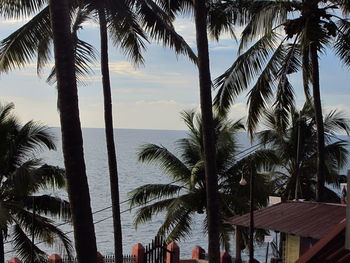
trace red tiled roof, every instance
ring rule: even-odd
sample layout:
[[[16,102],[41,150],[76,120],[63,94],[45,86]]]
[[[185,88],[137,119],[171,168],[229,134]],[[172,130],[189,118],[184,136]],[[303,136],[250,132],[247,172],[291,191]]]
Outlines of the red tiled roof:
[[[272,230],[285,233],[298,235],[304,237],[310,237],[316,239],[321,239],[346,217],[346,205],[342,204],[335,204],[311,202],[291,201],[287,201],[258,210],[254,212],[254,220],[255,228],[261,229]],[[226,223],[247,227],[249,226],[249,213],[244,215],[230,218]]]
[[[325,237],[320,240],[311,248],[296,261],[296,263],[346,263],[350,262],[350,251],[344,248],[345,240],[345,235],[346,221],[344,220],[332,229]]]

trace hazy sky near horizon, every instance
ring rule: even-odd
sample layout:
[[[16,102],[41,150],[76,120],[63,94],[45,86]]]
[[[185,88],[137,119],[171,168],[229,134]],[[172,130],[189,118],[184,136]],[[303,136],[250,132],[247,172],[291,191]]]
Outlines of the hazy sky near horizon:
[[[182,55],[175,55],[174,51],[155,43],[150,43],[144,55],[146,63],[142,66],[136,67],[116,48],[110,45],[110,64],[114,114],[114,128],[163,129],[185,129],[179,114],[182,110],[196,108],[199,104],[198,74],[195,65]],[[51,126],[59,126],[59,118],[56,100],[57,94],[55,86],[51,86],[45,82],[51,64],[39,79],[37,75],[35,60],[30,65],[0,76],[0,103],[11,102],[15,103],[17,114],[22,121],[35,120]],[[321,55],[320,67],[322,100],[325,110],[338,108],[343,111],[350,117],[350,78],[349,71],[338,60],[332,52],[327,55]],[[103,103],[102,90],[100,78],[99,63],[92,65],[93,73],[84,79],[84,84],[79,86],[79,99],[82,127],[103,127]],[[212,75],[213,79],[225,71],[233,62],[237,55],[237,42],[227,35],[218,42],[210,42],[210,58]],[[195,35],[193,21],[182,17],[176,23],[176,29],[187,40],[191,47],[195,50]],[[95,46],[98,54],[99,44],[99,34],[97,26],[92,24],[86,24],[80,34],[81,39],[87,40]],[[234,120],[246,116],[246,96],[242,95],[232,108],[231,115]],[[0,21],[0,38],[3,39],[23,23],[18,21]],[[292,77],[297,97],[297,103],[300,107],[304,101],[300,76],[296,75]]]

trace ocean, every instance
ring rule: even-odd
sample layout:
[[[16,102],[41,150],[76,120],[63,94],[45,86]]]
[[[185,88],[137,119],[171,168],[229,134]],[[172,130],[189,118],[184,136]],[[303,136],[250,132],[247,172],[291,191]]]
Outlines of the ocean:
[[[118,165],[120,196],[120,201],[122,202],[128,199],[128,192],[141,185],[153,183],[170,183],[172,180],[165,175],[157,166],[138,162],[137,157],[138,148],[143,144],[148,143],[160,144],[168,148],[171,152],[176,152],[174,142],[177,140],[186,136],[186,131],[156,130],[115,129],[115,135]],[[95,230],[98,250],[103,254],[109,254],[113,252],[113,225],[112,227],[110,192],[107,156],[104,129],[96,128],[84,128],[83,130],[85,159],[90,191],[92,209],[94,213]],[[137,243],[142,243],[144,246],[151,242],[163,220],[161,215],[157,217],[152,221],[146,224],[140,226],[136,229],[133,224],[133,217],[136,210],[129,210],[128,203],[124,202],[121,206],[122,215],[123,249],[123,254],[130,254],[132,246]],[[178,242],[180,248],[181,258],[190,258],[192,250],[197,244],[207,250],[207,237],[203,232],[201,225],[203,216],[198,215],[193,222],[192,235],[185,240]],[[51,130],[56,139],[57,151],[50,151],[41,153],[41,157],[47,164],[64,167],[62,153],[60,132],[59,128],[52,128]],[[265,262],[265,246],[256,248],[256,258],[262,262]],[[249,141],[246,135],[242,133],[239,139],[243,149],[249,146]],[[5,258],[8,259],[16,255],[8,243],[5,248],[6,253]],[[51,248],[44,248],[49,253],[57,253],[61,254],[61,250],[58,246]],[[63,191],[54,191],[49,193],[68,199],[67,194]],[[63,231],[70,232],[72,229],[70,225],[66,224],[61,227]],[[232,251],[231,255],[234,256],[234,242],[232,242]],[[67,235],[73,240],[73,236],[71,233]],[[245,254],[244,258],[248,258]]]

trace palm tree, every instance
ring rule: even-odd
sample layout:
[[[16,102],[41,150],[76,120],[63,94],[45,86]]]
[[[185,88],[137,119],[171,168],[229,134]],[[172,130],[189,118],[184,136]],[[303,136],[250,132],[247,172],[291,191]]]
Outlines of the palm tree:
[[[229,7],[226,3],[214,1],[197,0],[192,2],[184,0],[163,1],[165,5],[170,13],[187,12],[193,12],[195,20],[196,36],[196,42],[198,54],[198,63],[200,98],[200,104],[202,116],[203,132],[204,160],[206,175],[206,184],[209,186],[206,188],[208,221],[208,246],[209,262],[219,262],[220,249],[219,246],[219,226],[218,181],[215,164],[216,163],[214,139],[214,128],[212,106],[211,82],[208,41],[208,33],[217,40],[222,32],[227,31],[233,34],[233,24],[244,21],[237,11],[239,9],[241,12],[243,9],[237,8],[240,5],[234,4]]]
[[[78,73],[83,74],[89,71],[88,65],[94,57],[90,58],[88,54],[93,54],[93,48],[87,43],[78,39],[77,32],[81,28],[81,24],[87,20],[91,14],[96,13],[99,19],[101,43],[101,67],[104,98],[106,142],[107,146],[113,216],[115,253],[117,261],[122,261],[122,239],[120,215],[118,181],[117,162],[113,131],[112,100],[108,61],[108,27],[115,43],[120,46],[136,63],[143,63],[142,51],[145,47],[146,34],[143,30],[142,26],[150,33],[151,37],[162,40],[164,44],[174,48],[177,53],[186,53],[194,62],[197,58],[184,40],[174,31],[170,18],[152,1],[140,1],[135,3],[120,1],[116,2],[108,1],[96,1],[91,0],[83,2],[77,12],[75,21],[72,26],[76,58],[76,68]],[[42,12],[2,42],[0,67],[5,71],[15,65],[20,66],[28,62],[32,57],[26,53],[33,54],[37,52],[38,58],[38,69],[42,68],[49,59],[49,43],[52,37],[51,28],[47,26],[48,13],[42,16]],[[50,75],[49,81],[55,77],[55,68]],[[33,31],[35,36],[38,31],[38,38],[32,38]],[[44,32],[37,30],[43,27],[46,28]]]
[[[1,209],[0,228],[0,262],[4,263],[4,241],[10,237],[17,253],[24,261],[28,261],[32,259],[37,262],[45,258],[46,254],[36,245],[30,237],[34,234],[35,240],[41,242],[51,245],[58,242],[62,244],[69,255],[71,252],[72,246],[67,236],[56,226],[50,217],[65,220],[70,220],[70,207],[68,202],[56,197],[44,194],[38,195],[37,192],[51,188],[62,189],[65,185],[65,175],[63,169],[45,164],[41,160],[34,157],[35,154],[46,149],[51,150],[55,150],[53,138],[46,127],[31,121],[22,126],[11,112],[14,107],[13,104],[0,105],[0,205]]]
[[[280,164],[276,167],[277,171],[273,172],[275,179],[276,189],[277,193],[287,200],[295,197],[310,200],[315,199],[317,164],[317,140],[316,123],[314,115],[314,109],[310,104],[306,104],[303,109],[298,113],[295,109],[290,115],[290,124],[287,128],[286,133],[280,133],[280,130],[277,116],[271,111],[266,112],[265,117],[267,129],[257,133],[257,137],[260,143],[269,149],[273,150],[280,159]],[[328,185],[339,186],[338,177],[338,171],[346,166],[349,153],[346,147],[350,144],[345,140],[340,139],[335,135],[338,133],[350,133],[350,120],[344,117],[341,112],[331,111],[324,117],[325,135],[326,140],[325,151],[326,160],[325,165],[326,182]],[[325,200],[335,202],[339,202],[338,195],[325,186]]]
[[[104,98],[105,120],[105,128],[108,157],[112,205],[112,211],[113,215],[115,256],[117,261],[122,261],[122,238],[119,199],[117,163],[114,136],[112,109],[112,101],[108,57],[108,24],[111,29],[111,34],[115,41],[123,47],[135,63],[142,63],[143,60],[141,52],[145,45],[142,40],[146,40],[146,36],[141,27],[133,16],[134,13],[138,18],[142,18],[133,8],[130,3],[119,1],[118,4],[107,1],[87,1],[88,8],[92,11],[97,10],[100,28],[101,50],[101,67]],[[159,26],[152,30],[154,35],[165,34],[161,36],[165,44],[175,45],[176,52],[186,52],[195,60],[195,56],[185,42],[178,36],[165,16],[161,17],[158,13],[162,11],[151,1],[145,2],[137,2],[137,7],[142,10],[137,11],[145,14],[153,12],[152,20],[146,18],[144,22],[146,28],[150,27],[154,28],[154,23],[163,23],[163,25]],[[155,13],[153,8],[158,8]]]
[[[333,48],[340,59],[346,66],[350,66],[350,22],[348,18],[350,10],[348,1],[337,0],[323,1],[319,0],[305,1],[291,1],[257,1],[251,5],[251,18],[242,34],[240,52],[248,46],[251,45],[222,76],[217,79],[216,85],[220,87],[215,103],[222,112],[226,112],[236,95],[248,88],[251,82],[256,79],[255,84],[250,91],[248,100],[249,106],[248,130],[252,135],[267,104],[275,94],[275,105],[281,123],[287,124],[288,114],[294,103],[294,95],[292,87],[288,79],[288,75],[294,73],[299,69],[303,69],[304,90],[308,100],[313,99],[315,118],[317,126],[317,143],[318,147],[317,154],[317,201],[322,200],[325,180],[325,167],[324,132],[320,92],[318,54],[327,47]],[[310,97],[309,83],[312,83],[313,98]]]
[[[186,238],[191,232],[191,228],[195,215],[207,212],[205,168],[204,160],[203,129],[202,118],[193,111],[186,111],[182,113],[182,117],[189,130],[187,138],[180,139],[175,143],[178,151],[175,155],[162,146],[151,144],[143,145],[138,155],[141,162],[157,164],[169,178],[175,182],[168,184],[148,184],[138,187],[129,193],[131,197],[130,206],[135,207],[142,206],[136,213],[134,222],[136,226],[164,213],[165,217],[163,224],[158,230],[158,234],[166,237],[168,242]],[[216,163],[217,170],[219,199],[218,216],[220,221],[219,230],[221,243],[227,251],[229,247],[229,232],[233,230],[223,223],[224,219],[239,214],[247,212],[249,208],[249,188],[240,186],[239,182],[243,176],[249,177],[247,173],[247,166],[251,159],[260,169],[275,159],[271,150],[261,150],[240,159],[237,158],[239,147],[236,137],[243,128],[242,121],[231,122],[224,118],[216,116],[214,120],[215,131],[214,138],[215,149],[217,158]],[[264,206],[271,189],[266,177],[262,175],[256,177],[258,187],[256,187],[257,205]],[[206,216],[202,224],[203,231],[208,232],[208,216]]]
[[[73,226],[74,228],[75,244],[78,262],[91,263],[96,262],[97,254],[96,241],[90,202],[90,198],[85,166],[83,147],[83,141],[80,122],[76,79],[74,54],[72,37],[70,27],[69,6],[67,0],[50,0],[49,4],[55,54],[55,61],[57,81],[58,97],[58,104],[60,115],[62,138],[62,145],[67,178],[68,193],[71,206]]]

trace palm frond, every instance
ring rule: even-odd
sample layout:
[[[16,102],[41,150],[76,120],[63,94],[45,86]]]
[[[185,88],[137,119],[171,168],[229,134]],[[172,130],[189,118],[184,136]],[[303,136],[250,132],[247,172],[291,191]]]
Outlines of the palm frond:
[[[52,35],[44,35],[40,42],[39,42],[37,50],[37,73],[39,77],[41,75],[43,70],[51,58],[51,50],[50,48],[52,44]]]
[[[176,53],[186,55],[189,59],[195,63],[197,63],[197,57],[191,48],[186,42],[175,30],[167,13],[166,13],[152,0],[146,0],[142,1],[137,2],[139,10],[138,13],[142,23],[145,29],[149,34],[151,38],[159,42],[163,43],[163,45],[167,46],[175,50]]]
[[[257,1],[251,4],[250,13],[253,14],[250,19],[242,33],[241,38],[239,49],[239,54],[247,47],[249,43],[262,36],[270,34],[270,31],[273,30],[273,31],[277,29],[286,21],[289,8],[291,7],[291,1]]]
[[[32,251],[33,249],[35,262],[42,262],[47,259],[47,256],[39,247],[32,243],[28,236],[17,223],[13,228],[13,240],[12,242],[17,255],[25,262],[30,262],[32,258],[31,259]]]
[[[208,5],[208,14],[207,12],[208,18],[208,31],[210,36],[217,41],[222,33],[229,33],[236,40],[236,36],[234,31],[234,27],[237,23],[238,18],[243,10],[235,10],[232,8],[233,2],[232,4],[225,2],[210,2],[206,5]]]
[[[169,206],[175,199],[176,198],[169,198],[171,199],[167,199],[155,202],[149,205],[144,206],[137,210],[134,216],[134,218],[133,223],[135,227],[143,223],[149,222],[153,217],[155,215],[158,213],[165,211]]]
[[[16,220],[18,224],[23,230],[25,232],[29,232],[33,231],[35,238],[39,241],[44,241],[47,245],[51,246],[58,242],[62,244],[68,254],[71,255],[72,251],[72,246],[71,242],[65,233],[64,233],[58,228],[53,224],[53,221],[45,217],[41,216],[37,214],[33,217],[32,213],[25,210],[20,210],[22,211],[17,211],[16,216]],[[34,225],[32,224],[34,219]]]
[[[18,67],[22,67],[26,64],[31,62],[35,57],[38,50],[38,46],[46,41],[52,34],[50,23],[50,18],[49,7],[46,7],[39,13],[35,16],[28,22],[9,36],[3,40],[0,44],[0,71],[7,72],[14,68]],[[25,1],[28,2],[35,2],[33,1]]]
[[[327,158],[326,165],[328,172],[329,175],[334,175],[330,177],[326,177],[327,183],[334,183],[337,181],[338,177],[338,171],[343,168],[348,164],[348,160],[349,152],[347,149],[350,143],[344,140],[340,140],[333,143],[329,144],[325,146],[325,153]]]
[[[336,110],[331,110],[324,118],[324,125],[325,133],[333,136],[337,134],[345,132],[348,136],[350,133],[350,119],[345,116],[344,113]]]
[[[164,198],[173,197],[178,195],[182,188],[182,187],[177,185],[171,184],[146,184],[135,189],[127,194],[131,197],[130,204],[131,209],[132,207],[142,205],[147,203],[151,200]]]
[[[201,158],[201,151],[200,146],[188,138],[182,138],[184,139],[177,140],[175,144],[176,144],[176,148],[180,153],[181,151],[181,158],[183,162],[186,166],[190,167],[196,164]]]
[[[46,126],[40,124],[33,121],[29,121],[19,130],[16,137],[16,141],[17,153],[21,154],[22,156],[26,154],[37,152],[48,149],[49,150],[55,150],[56,148],[53,140],[53,136],[50,132],[50,129]]]
[[[277,88],[277,92],[276,97],[274,104],[274,112],[275,110],[277,124],[280,132],[285,132],[288,126],[289,122],[290,111],[291,113],[295,107],[294,92],[293,88],[286,75],[282,75],[280,78]]]
[[[38,167],[33,171],[33,177],[35,181],[35,185],[34,187],[38,190],[57,189],[61,189],[65,187],[66,183],[65,170],[57,166],[53,166],[45,164]]]
[[[43,215],[48,216],[55,218],[60,219],[67,221],[71,219],[71,215],[70,206],[69,202],[66,201],[58,197],[56,197],[48,195],[41,195],[37,196],[30,196],[26,197],[23,199],[24,207],[28,210],[34,209],[33,208],[33,203],[34,201],[36,213]]]
[[[337,24],[338,30],[338,36],[337,38],[334,46],[335,52],[340,59],[346,66],[350,66],[350,24],[349,20],[342,19],[340,20],[339,20]]]
[[[190,178],[190,171],[175,155],[168,151],[165,147],[152,144],[144,144],[140,149],[138,155],[139,161],[144,162],[151,162],[156,164],[160,166],[163,171],[171,176],[175,179],[179,179],[186,180]]]
[[[189,0],[174,0],[170,1],[166,0],[157,0],[158,5],[168,14],[170,18],[174,19],[177,14],[180,15],[178,14],[192,15],[193,13],[193,1]]]
[[[158,235],[166,236],[167,241],[177,241],[185,239],[191,232],[191,228],[192,218],[195,211],[194,211],[193,207],[195,202],[198,201],[198,195],[194,194],[185,194],[176,199],[170,204],[166,214],[164,222],[158,231]]]
[[[126,1],[112,1],[109,5],[107,10],[107,20],[109,24],[109,28],[112,39],[115,46],[120,47],[123,52],[133,61],[136,63],[143,63],[144,61],[142,53],[145,49],[145,44],[148,40],[146,35],[144,31],[139,24],[138,18]]]
[[[13,103],[9,103],[4,105],[0,103],[0,122],[1,124],[9,118],[12,110],[16,107],[15,106]]]
[[[330,2],[335,4],[338,5],[341,11],[346,18],[350,13],[350,4],[348,0],[330,0]]]
[[[220,35],[223,33],[228,33],[234,38],[236,38],[235,31],[235,27],[242,26],[246,24],[250,20],[251,16],[250,8],[254,1],[222,1],[218,2],[207,2],[208,10],[208,29],[210,36],[216,40],[219,40]]]
[[[178,212],[168,216],[172,219],[170,225],[167,230],[164,224],[168,223],[167,219],[165,222],[159,230],[158,233],[159,234],[167,233],[167,242],[176,241],[182,240],[189,236],[191,232],[191,225],[193,221],[192,218],[193,212],[189,210],[183,209],[176,211]]]
[[[309,84],[311,83],[311,65],[309,56],[310,50],[309,52],[309,47],[304,47],[306,46],[302,47],[302,68],[303,84],[305,96],[307,101],[311,101],[311,96]]]
[[[28,17],[35,14],[48,4],[48,0],[1,0],[0,3],[0,15],[5,17],[6,18],[17,18]]]
[[[26,196],[29,194],[33,193],[33,185],[35,184],[35,180],[33,176],[32,172],[39,164],[39,160],[32,159],[26,161],[19,166],[15,168],[14,172],[7,176],[6,180],[3,183],[3,187],[7,188],[12,190],[14,195],[19,198]]]
[[[75,66],[77,77],[77,81],[83,83],[82,79],[91,72],[92,72],[92,68],[91,66],[95,62],[96,58],[95,54],[96,52],[95,48],[90,44],[84,41],[79,39],[76,37],[74,37],[75,41],[74,40],[75,50]],[[52,85],[52,84],[56,83],[56,69],[54,65],[47,79],[47,82]]]
[[[276,77],[283,62],[286,57],[286,51],[282,41],[273,54],[267,63],[265,67],[258,78],[255,84],[249,92],[248,95],[248,110],[249,112],[247,122],[248,133],[252,136],[252,135],[256,128],[258,122],[267,105],[266,104],[272,97],[275,86]]]
[[[219,113],[225,115],[234,100],[242,91],[246,90],[253,79],[258,75],[277,47],[279,40],[279,36],[275,33],[271,32],[270,34],[267,34],[258,41],[249,49],[243,54],[239,56],[232,66],[223,74],[216,79],[214,83],[215,87],[219,88],[217,94],[214,99],[214,106]]]

